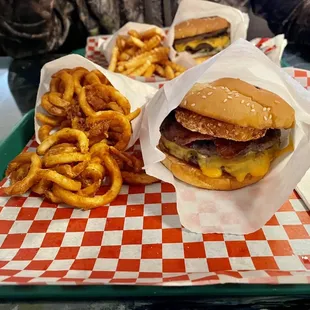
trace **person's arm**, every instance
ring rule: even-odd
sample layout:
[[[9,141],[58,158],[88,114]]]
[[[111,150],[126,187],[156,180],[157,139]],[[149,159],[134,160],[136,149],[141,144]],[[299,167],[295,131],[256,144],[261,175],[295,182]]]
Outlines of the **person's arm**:
[[[70,10],[68,6],[68,1],[46,0],[28,0],[30,1],[21,0],[9,1],[5,0],[0,0],[0,43],[3,50],[6,54],[15,58],[25,57],[44,53],[56,49],[63,44],[68,34],[70,23],[68,16]]]
[[[289,42],[305,45],[310,45],[310,0],[251,0],[252,9],[254,13],[262,17],[267,21],[271,31],[277,34],[284,33]]]

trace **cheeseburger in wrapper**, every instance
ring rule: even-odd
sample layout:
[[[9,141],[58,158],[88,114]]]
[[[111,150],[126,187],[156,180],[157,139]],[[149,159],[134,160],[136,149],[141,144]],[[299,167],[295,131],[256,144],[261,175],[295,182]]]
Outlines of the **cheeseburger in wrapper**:
[[[231,41],[230,38],[230,23],[226,19],[216,16],[214,17],[210,17],[195,19],[191,19],[180,23],[175,26],[174,44],[173,45],[176,52],[188,52],[195,58],[196,62],[201,62],[207,59],[221,51],[229,45]]]
[[[268,172],[272,161],[279,154],[281,129],[288,129],[293,127],[295,122],[295,114],[293,108],[279,96],[266,90],[258,88],[239,79],[223,78],[208,84],[198,83],[186,94],[179,107],[171,112],[165,119],[160,128],[161,136],[159,147],[166,155],[163,164],[180,180],[191,185],[211,190],[232,190],[241,188],[257,182],[263,178]]]
[[[180,3],[172,24],[165,40],[166,45],[172,48],[169,55],[170,59],[179,63],[187,67],[191,67],[198,63],[199,64],[220,52],[227,47],[233,42],[240,38],[246,38],[249,21],[248,15],[233,7],[202,0],[182,0]]]

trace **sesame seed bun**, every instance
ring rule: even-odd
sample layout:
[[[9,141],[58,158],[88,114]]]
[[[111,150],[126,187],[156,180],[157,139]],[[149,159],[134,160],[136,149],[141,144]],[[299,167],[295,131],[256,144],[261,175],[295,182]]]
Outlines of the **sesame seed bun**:
[[[247,175],[243,182],[239,182],[233,177],[227,174],[223,174],[220,178],[212,178],[208,177],[202,173],[200,169],[190,165],[185,162],[180,160],[164,151],[159,144],[159,148],[165,153],[166,157],[162,162],[167,169],[171,171],[174,176],[178,179],[184,182],[193,186],[205,189],[212,190],[223,190],[221,191],[234,190],[239,189],[250,185],[255,183],[261,180],[265,176],[256,177],[250,176],[252,175]]]
[[[175,39],[182,39],[188,37],[196,36],[202,34],[214,32],[224,29],[228,28],[230,27],[230,23],[225,19],[217,16],[213,17],[209,17],[196,19],[190,19],[186,21],[180,23],[175,26]]]
[[[239,79],[229,78],[223,78],[208,84],[197,83],[193,87],[186,95],[182,101],[180,107],[200,115],[231,124],[243,127],[249,127],[261,130],[272,128],[277,129],[284,129],[293,128],[295,121],[295,112],[291,106],[279,96],[267,90],[261,89]]]

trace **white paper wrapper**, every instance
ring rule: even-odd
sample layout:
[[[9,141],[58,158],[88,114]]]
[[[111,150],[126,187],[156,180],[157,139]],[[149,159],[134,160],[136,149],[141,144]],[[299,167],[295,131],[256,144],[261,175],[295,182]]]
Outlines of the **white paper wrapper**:
[[[140,139],[146,172],[175,186],[177,197],[177,207],[181,222],[183,226],[193,232],[202,233],[222,233],[245,234],[255,231],[264,225],[268,219],[272,216],[287,199],[310,165],[310,93],[250,43],[244,40],[240,39],[225,50],[208,61],[187,71],[182,75],[164,85],[147,105],[143,119]],[[159,127],[166,116],[177,107],[185,95],[196,82],[210,82],[223,77],[229,77],[238,78],[271,91],[279,95],[291,105],[296,110],[296,127],[292,132],[295,150],[293,153],[284,155],[273,162],[271,171],[258,183],[240,190],[223,192],[198,189],[174,179],[173,175],[160,162],[166,156],[156,148],[160,137]]]
[[[184,21],[194,18],[201,18],[205,17],[218,16],[226,19],[231,24],[230,33],[231,43],[241,38],[245,39],[247,35],[247,31],[249,23],[249,18],[247,14],[243,13],[239,10],[232,7],[211,2],[202,0],[184,0],[180,2],[180,3],[174,19],[169,31],[165,39],[165,44],[170,47],[170,59],[179,63],[180,61],[180,56],[176,57],[176,52],[173,47],[174,37],[174,26]],[[179,55],[182,55],[182,64],[187,67],[191,67],[195,65],[192,55],[187,52],[179,53]]]
[[[284,50],[287,45],[287,41],[285,38],[284,34],[280,34],[276,36],[271,38],[256,38],[250,41],[268,56],[268,58],[278,65],[281,66],[281,61]]]
[[[165,34],[164,30],[154,25],[140,23],[128,22],[121,28],[116,32],[107,40],[100,39],[98,43],[99,48],[104,54],[104,55],[109,63],[112,56],[112,52],[114,45],[115,47],[117,37],[120,35],[128,35],[128,31],[131,30],[135,30],[139,32],[142,32],[155,27],[159,29],[164,37],[166,35]]]
[[[68,55],[48,63],[44,65],[41,71],[40,81],[36,101],[35,111],[46,114],[45,110],[40,105],[42,96],[49,91],[49,85],[52,75],[58,71],[65,68],[84,67],[89,70],[99,69],[104,74],[114,87],[122,93],[129,101],[131,105],[131,111],[132,111],[139,107],[143,107],[148,100],[156,93],[157,89],[144,83],[139,82],[122,75],[108,71],[79,55]],[[128,148],[134,144],[139,137],[142,118],[142,112],[132,123],[133,134],[129,143]],[[42,124],[35,119],[35,132],[36,140],[39,144],[38,131],[41,125]]]

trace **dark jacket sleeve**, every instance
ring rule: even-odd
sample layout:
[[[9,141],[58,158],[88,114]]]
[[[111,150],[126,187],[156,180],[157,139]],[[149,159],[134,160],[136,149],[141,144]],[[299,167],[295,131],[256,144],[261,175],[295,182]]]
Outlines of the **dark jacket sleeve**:
[[[70,21],[68,17],[70,13],[70,8],[71,4],[67,1],[35,0],[13,0],[9,1],[5,0],[0,0],[0,43],[3,50],[6,54],[15,58],[25,57],[38,54],[42,54],[55,49],[62,45],[67,36],[70,25]]]
[[[272,32],[276,34],[284,33],[289,42],[292,42],[303,45],[310,45],[310,0],[251,0],[253,12],[267,20],[269,26]]]

